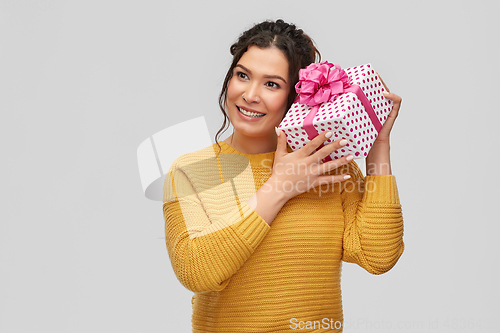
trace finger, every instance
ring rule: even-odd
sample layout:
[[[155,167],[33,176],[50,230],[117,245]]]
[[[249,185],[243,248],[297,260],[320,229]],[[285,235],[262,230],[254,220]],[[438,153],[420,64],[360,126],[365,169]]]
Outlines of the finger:
[[[286,154],[287,153],[286,142],[286,136],[284,132],[280,129],[276,127],[275,128],[277,136],[277,143],[276,154],[279,154],[279,156],[282,156]]]
[[[394,102],[391,111],[388,116],[379,135],[379,137],[384,135],[388,136],[390,132],[397,117],[398,117],[402,99],[401,98],[401,97],[395,94],[391,93],[384,93],[384,96]]]
[[[403,99],[399,96],[393,93],[387,92],[383,92],[384,97],[388,98],[389,99],[394,102],[394,104],[401,104],[402,100]]]
[[[328,131],[324,131],[318,135],[309,142],[303,147],[299,149],[300,152],[306,156],[310,156],[319,146],[331,137],[326,137],[327,133],[329,133]]]
[[[377,74],[387,92],[382,92],[382,94],[393,102],[393,107],[390,114],[392,116],[397,117],[402,99],[401,97],[395,94],[390,92],[388,88],[380,76],[377,71]]]
[[[348,142],[348,140],[344,139],[341,138],[329,144],[328,144],[320,149],[313,155],[316,163],[321,164],[323,159],[331,154],[345,146]]]
[[[354,156],[350,154],[346,155],[341,158],[331,161],[328,162],[321,165],[321,173],[324,174],[336,169],[342,166],[343,165],[348,164],[352,159],[353,161]]]
[[[389,88],[387,86],[377,71],[376,73],[378,77],[382,83],[384,87],[387,92],[390,92]]]
[[[329,175],[319,176],[317,180],[315,181],[320,185],[322,184],[339,183],[346,180],[347,179],[351,178],[351,176],[346,174],[342,174],[340,175]]]

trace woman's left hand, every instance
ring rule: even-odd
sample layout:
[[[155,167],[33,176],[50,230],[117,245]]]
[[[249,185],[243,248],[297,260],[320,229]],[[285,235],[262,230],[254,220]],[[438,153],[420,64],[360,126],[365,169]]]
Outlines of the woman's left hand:
[[[377,73],[385,88],[388,93],[384,93],[384,96],[393,102],[393,107],[387,119],[382,127],[366,158],[366,175],[392,175],[390,159],[390,140],[389,136],[396,118],[397,118],[401,104],[402,98],[396,94],[390,93],[388,88],[383,81],[379,74]]]
[[[385,97],[393,102],[393,107],[389,115],[377,137],[373,145],[384,144],[389,144],[389,136],[392,129],[394,123],[398,115],[402,100],[402,98],[394,93],[390,93],[390,91],[384,82],[379,74],[377,73],[378,76],[381,81],[386,89],[387,93],[384,92],[383,94]]]

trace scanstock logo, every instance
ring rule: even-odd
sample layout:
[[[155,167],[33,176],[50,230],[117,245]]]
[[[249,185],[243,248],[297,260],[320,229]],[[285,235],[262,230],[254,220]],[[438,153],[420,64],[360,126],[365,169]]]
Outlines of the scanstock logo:
[[[140,178],[145,196],[149,199],[156,201],[162,201],[164,178],[170,167],[175,159],[184,154],[205,148],[212,144],[205,117],[201,116],[175,125],[164,129],[148,138],[141,143],[137,150],[137,156]],[[187,137],[185,133],[196,133],[196,135]]]

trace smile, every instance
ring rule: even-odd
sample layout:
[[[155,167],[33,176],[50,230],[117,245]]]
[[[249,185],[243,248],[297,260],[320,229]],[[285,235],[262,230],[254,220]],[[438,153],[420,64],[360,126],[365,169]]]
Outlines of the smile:
[[[265,114],[262,113],[252,112],[247,111],[239,107],[237,107],[240,113],[241,113],[247,116],[255,118],[259,118],[264,116]]]

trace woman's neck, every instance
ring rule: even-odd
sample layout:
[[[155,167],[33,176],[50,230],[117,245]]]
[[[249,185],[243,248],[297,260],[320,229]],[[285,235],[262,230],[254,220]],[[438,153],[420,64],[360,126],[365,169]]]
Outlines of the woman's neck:
[[[226,143],[236,150],[246,154],[258,154],[271,152],[275,152],[277,147],[277,137],[275,134],[274,136],[257,138],[253,137],[246,137],[235,131],[231,136],[224,140],[225,144]]]

